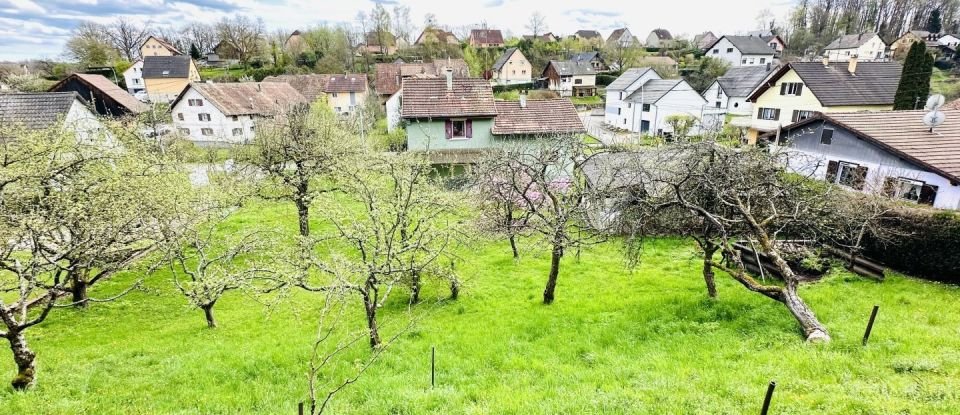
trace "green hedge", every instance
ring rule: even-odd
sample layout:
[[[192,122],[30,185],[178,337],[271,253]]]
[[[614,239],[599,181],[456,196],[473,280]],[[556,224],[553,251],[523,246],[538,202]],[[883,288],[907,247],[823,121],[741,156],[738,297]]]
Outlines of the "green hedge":
[[[532,83],[520,83],[522,84],[500,85],[493,85],[493,92],[495,93],[508,91],[521,90],[529,90],[534,89]]]
[[[867,237],[864,246],[866,255],[894,269],[916,276],[938,281],[960,284],[960,214],[955,212],[939,211],[928,209],[911,209],[904,208],[894,210],[883,218],[883,225],[892,231],[885,241]]]
[[[607,86],[616,80],[617,76],[605,74],[598,74],[596,77],[596,84],[599,86]]]

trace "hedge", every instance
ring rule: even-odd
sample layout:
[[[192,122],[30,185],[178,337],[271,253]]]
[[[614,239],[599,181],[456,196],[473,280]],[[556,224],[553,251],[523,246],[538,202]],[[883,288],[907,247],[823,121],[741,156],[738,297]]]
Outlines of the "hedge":
[[[916,276],[937,281],[960,284],[960,214],[953,212],[911,208],[899,208],[885,215],[882,220],[882,224],[892,231],[885,241],[868,237],[864,244],[865,253],[868,257],[877,260],[894,269]]]
[[[493,92],[495,93],[508,91],[519,90],[529,90],[533,89],[533,83],[519,83],[521,84],[498,85],[493,85]]]
[[[596,77],[596,84],[599,86],[607,86],[616,80],[617,76],[605,74],[598,74]]]

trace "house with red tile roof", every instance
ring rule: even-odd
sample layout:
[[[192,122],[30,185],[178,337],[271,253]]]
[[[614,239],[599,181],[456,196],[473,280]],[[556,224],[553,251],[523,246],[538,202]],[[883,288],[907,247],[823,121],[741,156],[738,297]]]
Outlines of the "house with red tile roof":
[[[470,32],[468,43],[472,46],[477,48],[498,47],[504,47],[504,39],[501,31],[494,29],[475,29]]]

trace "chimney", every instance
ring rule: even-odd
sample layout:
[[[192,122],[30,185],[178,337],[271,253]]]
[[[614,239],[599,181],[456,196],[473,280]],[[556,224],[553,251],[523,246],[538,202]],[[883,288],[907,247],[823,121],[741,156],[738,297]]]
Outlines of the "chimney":
[[[770,71],[772,66],[772,62],[768,62],[766,65],[766,71],[768,72]]]
[[[521,90],[519,94],[519,104],[521,108],[526,108],[527,106],[527,91],[525,90]]]
[[[448,67],[445,71],[447,88],[447,91],[452,91],[453,83],[453,70],[449,68]]]
[[[824,56],[822,62],[824,67],[829,67],[829,58],[828,56]]]
[[[852,75],[856,75],[856,71],[858,62],[858,57],[854,54],[848,61],[848,72]]]

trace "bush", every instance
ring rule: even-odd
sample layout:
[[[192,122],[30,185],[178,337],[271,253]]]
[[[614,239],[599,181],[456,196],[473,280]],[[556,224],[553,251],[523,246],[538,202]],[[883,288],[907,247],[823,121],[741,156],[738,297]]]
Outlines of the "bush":
[[[938,281],[960,284],[960,213],[918,208],[897,208],[883,218],[883,225],[892,230],[894,235],[883,241],[868,237],[864,244],[865,254],[869,257],[883,262],[890,267],[912,275]]]
[[[604,86],[604,87],[609,85],[617,79],[617,76],[606,74],[598,74],[596,77],[596,84],[599,86]]]
[[[266,67],[264,68],[258,68],[249,70],[245,73],[251,77],[258,82],[262,81],[265,77],[281,75],[286,73],[286,69],[283,67]]]

